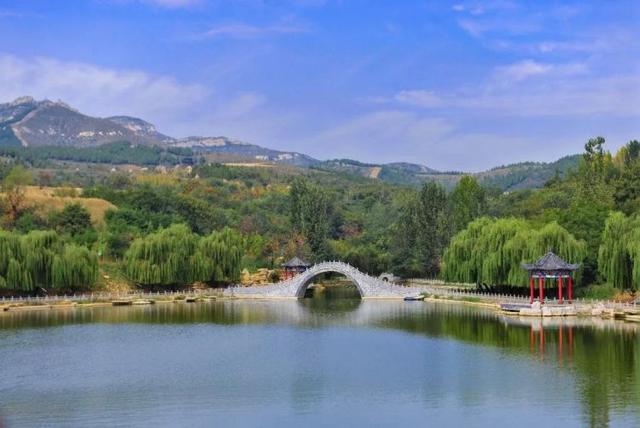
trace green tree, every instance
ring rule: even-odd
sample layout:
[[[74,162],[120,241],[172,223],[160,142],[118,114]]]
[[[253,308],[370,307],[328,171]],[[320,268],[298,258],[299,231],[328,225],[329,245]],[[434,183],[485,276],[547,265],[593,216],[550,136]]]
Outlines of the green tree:
[[[165,287],[182,286],[196,282],[231,282],[237,280],[239,276],[241,259],[244,241],[242,235],[229,229],[213,233],[207,237],[201,238],[195,234],[185,224],[177,224],[135,240],[125,255],[125,270],[128,277],[136,283],[147,286],[161,286]]]
[[[640,211],[640,142],[633,140],[628,143],[619,150],[615,157],[615,161],[621,172],[619,177],[614,184],[614,197],[617,208],[628,214]]]
[[[6,202],[7,212],[6,212],[8,223],[11,224],[16,220],[25,208],[25,186],[31,184],[33,179],[32,174],[30,171],[21,165],[15,165],[2,182],[2,190],[4,194],[4,198]]]
[[[486,210],[486,192],[472,176],[465,175],[458,182],[450,196],[451,210],[453,221],[453,228],[456,232],[463,229],[473,220],[485,214]]]
[[[439,271],[442,252],[451,235],[451,224],[447,197],[443,187],[433,182],[426,182],[418,193],[409,195],[404,202],[399,216],[392,230],[392,266],[394,271],[405,276],[435,276]]]
[[[584,242],[576,239],[565,229],[554,222],[547,224],[540,228],[535,227],[525,220],[513,218],[491,219],[484,217],[471,222],[467,228],[456,235],[444,253],[443,262],[443,278],[448,281],[482,284],[523,286],[527,285],[527,273],[520,267],[523,262],[532,263],[551,249],[560,256],[571,263],[582,262],[586,254],[586,246]]]
[[[206,262],[206,276],[205,281],[211,283],[226,283],[237,282],[240,278],[240,269],[243,251],[246,246],[244,237],[238,232],[230,228],[226,228],[221,231],[212,232],[211,234],[201,239],[199,243],[199,256]]]
[[[97,280],[98,272],[98,264],[96,254],[81,246],[70,244],[72,245],[65,245],[61,254],[58,254],[54,257],[51,271],[52,282],[54,287],[60,289],[69,289],[86,288]]]
[[[205,260],[201,259],[197,253],[198,245],[198,237],[186,225],[178,224],[135,240],[125,255],[125,270],[128,277],[133,281],[142,285],[179,286],[191,283],[202,279],[205,275]]]
[[[575,194],[584,199],[599,200],[613,206],[613,201],[612,192],[609,184],[614,175],[615,170],[612,158],[609,152],[604,150],[605,139],[602,137],[597,137],[589,140],[585,145],[585,152],[577,171],[575,183]]]
[[[628,217],[619,212],[613,212],[607,219],[599,252],[598,264],[601,274],[608,283],[619,289],[638,289],[640,282],[640,217]]]
[[[316,260],[323,260],[328,254],[328,241],[330,229],[330,225],[333,209],[330,198],[328,193],[318,186],[313,185],[306,180],[301,179],[297,179],[292,182],[290,193],[290,217],[292,226],[295,231],[301,233],[305,238]]]
[[[78,203],[72,203],[66,205],[61,211],[53,212],[50,216],[50,221],[51,223],[59,233],[66,234],[73,236],[83,233],[92,228],[91,216],[88,210],[82,205]]]
[[[0,282],[10,289],[25,291],[32,291],[38,289],[48,291],[52,289],[74,291],[88,288],[94,284],[97,279],[98,271],[98,264],[96,255],[84,247],[65,243],[55,231],[34,231],[22,236],[12,232],[0,231]]]

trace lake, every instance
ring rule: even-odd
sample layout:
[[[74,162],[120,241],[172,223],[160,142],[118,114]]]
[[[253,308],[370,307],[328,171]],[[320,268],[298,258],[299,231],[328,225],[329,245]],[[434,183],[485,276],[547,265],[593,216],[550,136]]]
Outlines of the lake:
[[[275,301],[223,300],[205,303],[167,303],[148,306],[83,308],[0,313],[0,417],[6,426],[276,426],[280,427],[335,426],[504,426],[640,426],[640,326],[611,320],[562,319],[547,320],[507,317],[481,308],[443,303],[388,301],[363,301],[326,292],[301,301]]]

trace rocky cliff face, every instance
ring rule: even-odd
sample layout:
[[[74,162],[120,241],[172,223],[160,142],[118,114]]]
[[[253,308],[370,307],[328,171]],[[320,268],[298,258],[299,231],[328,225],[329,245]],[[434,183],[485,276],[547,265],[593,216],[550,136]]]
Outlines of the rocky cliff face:
[[[319,161],[306,155],[300,153],[279,151],[223,137],[187,137],[187,138],[175,140],[169,144],[179,147],[188,147],[196,152],[203,153],[213,153],[234,155],[240,158],[255,162],[272,162],[286,164],[303,167],[307,167],[319,163]]]
[[[170,143],[175,141],[172,137],[159,133],[156,129],[154,125],[141,119],[128,116],[113,116],[106,119],[119,125],[132,132],[139,137],[164,143]]]
[[[92,117],[81,113],[61,101],[37,101],[30,97],[22,97],[8,103],[0,104],[0,145],[21,145],[26,147],[43,146],[60,146],[91,147],[117,141],[127,141],[133,144],[141,144],[192,148],[195,152],[229,154],[239,159],[250,161],[267,161],[302,166],[308,166],[317,162],[314,158],[298,153],[274,150],[223,137],[201,137],[197,136],[178,139],[159,133],[154,125],[139,118],[121,115],[104,118]]]
[[[81,113],[60,101],[55,102],[47,100],[37,101],[29,97],[22,97],[10,103],[0,104],[0,143],[19,144],[25,146],[65,145],[81,147],[95,146],[110,142],[126,140],[134,144],[157,144],[161,142],[157,136],[135,131],[115,121],[88,116]]]

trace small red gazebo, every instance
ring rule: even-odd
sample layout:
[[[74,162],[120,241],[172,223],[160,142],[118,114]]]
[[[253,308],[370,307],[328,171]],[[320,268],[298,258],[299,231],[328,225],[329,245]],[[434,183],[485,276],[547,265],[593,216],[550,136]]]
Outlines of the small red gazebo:
[[[530,284],[530,303],[534,303],[534,282],[537,277],[538,280],[539,296],[539,303],[544,304],[544,285],[545,279],[550,278],[557,280],[558,288],[558,302],[563,305],[563,279],[567,278],[568,286],[568,302],[572,304],[573,292],[573,272],[579,268],[580,264],[572,264],[568,263],[552,252],[550,251],[533,264],[527,264],[523,263],[522,267],[529,272]]]
[[[297,257],[295,257],[290,260],[282,265],[283,269],[284,269],[283,274],[283,279],[288,279],[292,278],[298,274],[303,272],[307,270],[311,265],[302,260]]]

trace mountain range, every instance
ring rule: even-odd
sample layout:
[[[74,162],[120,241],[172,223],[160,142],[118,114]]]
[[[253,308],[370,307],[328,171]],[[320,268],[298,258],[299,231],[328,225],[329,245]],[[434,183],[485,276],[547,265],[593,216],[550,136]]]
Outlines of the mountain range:
[[[143,145],[190,148],[194,153],[205,154],[221,161],[284,164],[305,168],[357,175],[394,183],[415,185],[428,180],[438,181],[447,187],[452,187],[465,172],[442,172],[423,165],[408,163],[369,164],[347,159],[319,160],[301,153],[275,150],[221,136],[213,137],[194,136],[183,138],[175,138],[159,133],[154,125],[142,119],[128,116],[116,116],[101,118],[85,115],[61,101],[37,101],[30,97],[22,97],[8,103],[0,104],[0,145],[31,147],[51,146],[92,147],[116,141],[126,141],[134,145]],[[539,187],[556,174],[562,174],[576,166],[580,155],[572,155],[551,163],[537,162],[527,162],[497,167],[490,170],[474,174],[482,184],[506,190]]]

